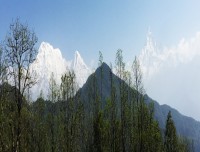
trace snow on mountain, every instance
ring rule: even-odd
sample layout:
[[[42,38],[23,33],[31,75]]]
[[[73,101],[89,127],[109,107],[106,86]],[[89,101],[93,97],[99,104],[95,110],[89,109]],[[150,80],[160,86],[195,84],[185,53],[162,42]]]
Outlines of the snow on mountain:
[[[199,70],[200,64],[200,32],[198,32],[192,37],[187,39],[183,38],[175,45],[171,47],[158,48],[152,37],[152,33],[148,31],[147,38],[147,42],[141,52],[139,56],[141,66],[143,73],[144,80],[143,80],[145,88],[148,94],[153,98],[157,100],[162,104],[166,104],[170,105],[174,107],[186,115],[191,116],[199,120],[200,113],[197,107],[199,107],[200,105],[197,101],[200,101],[200,95],[198,90],[200,90],[200,86],[198,82],[200,82],[200,74]],[[193,108],[193,111],[189,110]]]
[[[139,58],[141,66],[144,76],[145,81],[147,79],[148,79],[159,70],[162,58],[161,59],[161,55],[157,47],[156,43],[153,39],[153,37],[151,32],[149,29],[146,40],[146,44],[142,50],[140,56],[139,54]]]
[[[80,53],[77,51],[75,52],[74,61],[72,63],[71,69],[73,69],[76,75],[76,81],[79,87],[82,87],[83,85],[86,81],[88,77],[92,72],[87,66],[84,62],[82,58],[81,57]]]
[[[139,58],[142,70],[144,75],[144,79],[146,80],[150,79],[156,75],[162,70],[168,68],[176,68],[180,65],[183,64],[187,64],[191,62],[196,56],[200,56],[200,52],[199,50],[200,46],[199,44],[200,36],[200,32],[197,33],[195,37],[188,40],[184,39],[184,38],[180,41],[176,47],[168,48],[159,48],[153,38],[151,31],[149,30],[147,35],[146,44],[142,50],[139,56]]]
[[[31,71],[34,71],[37,77],[37,84],[31,88],[31,93],[33,101],[34,99],[35,101],[42,91],[44,98],[48,98],[47,97],[49,90],[49,81],[52,73],[53,73],[57,84],[60,85],[61,81],[61,76],[66,72],[69,70],[73,70],[75,72],[76,76],[76,80],[78,87],[81,87],[85,82],[87,78],[91,73],[91,71],[84,62],[80,55],[78,51],[75,52],[75,57],[74,61],[68,61],[63,58],[61,51],[57,48],[56,49],[48,43],[44,42],[42,42],[39,48],[38,53],[38,54],[34,63],[32,63],[31,67]]]

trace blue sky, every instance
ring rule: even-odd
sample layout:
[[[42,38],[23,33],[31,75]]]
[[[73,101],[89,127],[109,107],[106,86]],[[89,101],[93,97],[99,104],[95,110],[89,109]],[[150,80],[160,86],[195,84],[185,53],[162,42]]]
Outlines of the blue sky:
[[[147,93],[162,104],[168,104],[185,114],[200,120],[200,114],[199,110],[200,104],[200,97],[199,93],[200,87],[200,72],[198,72],[200,67],[200,32],[200,0],[169,0],[165,1],[159,0],[55,0],[57,1],[49,0],[0,0],[0,41],[3,41],[9,29],[9,24],[19,16],[22,23],[27,22],[30,28],[34,29],[39,39],[37,46],[43,41],[48,42],[56,48],[60,48],[64,57],[68,60],[73,59],[75,50],[78,50],[86,63],[90,65],[93,60],[98,61],[98,51],[102,51],[104,58],[107,63],[114,61],[117,49],[122,49],[123,51],[125,62],[133,60],[135,55],[139,55],[146,42],[146,37],[149,26],[154,38],[159,46],[168,48],[160,54],[158,59],[152,62],[153,66],[148,69],[154,71],[146,86]],[[160,68],[157,73],[155,65]]]
[[[57,48],[60,48],[65,58],[72,60],[75,49],[79,51],[87,64],[90,64],[91,60],[98,60],[98,50],[103,52],[105,61],[109,62],[114,60],[115,56],[116,50],[120,48],[124,51],[125,60],[132,60],[132,58],[140,52],[145,43],[148,27],[150,27],[154,37],[160,45],[173,46],[183,37],[191,37],[196,31],[200,30],[200,1],[176,0],[163,1],[157,0],[131,0],[127,1],[117,0],[59,0],[55,1],[51,0],[0,0],[0,40],[2,41],[4,38],[9,26],[13,19],[20,17],[21,22],[27,22],[30,28],[34,29],[39,39],[38,45],[43,41],[48,42]]]

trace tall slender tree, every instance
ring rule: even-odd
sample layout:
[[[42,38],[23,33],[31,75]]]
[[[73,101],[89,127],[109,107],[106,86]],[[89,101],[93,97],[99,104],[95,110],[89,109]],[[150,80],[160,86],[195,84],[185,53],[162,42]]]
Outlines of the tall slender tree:
[[[126,151],[125,146],[125,117],[124,113],[125,107],[123,95],[123,84],[125,84],[121,81],[119,82],[120,84],[120,92],[119,96],[120,102],[120,117],[121,121],[120,119],[121,125],[121,151],[125,152]],[[123,59],[122,50],[118,49],[120,50],[117,50],[116,57],[115,61],[116,67],[117,76],[121,79],[123,79],[125,67],[125,62],[124,64]]]
[[[6,74],[4,61],[3,54],[2,46],[0,44],[0,151],[9,151],[7,150],[11,147],[9,146],[8,146],[10,142],[9,143],[9,138],[6,130],[9,128],[7,120],[9,121],[9,118],[7,116],[7,111],[6,113],[8,106],[8,102],[4,100],[6,100],[6,88],[4,82],[5,82]],[[7,137],[7,138],[4,137],[8,136]],[[7,148],[6,146],[7,144]]]
[[[6,67],[5,62],[3,51],[3,49],[1,45],[0,46],[0,85],[1,85],[6,81],[7,77],[7,71]]]
[[[169,111],[167,116],[166,125],[165,131],[164,142],[164,147],[166,152],[177,152],[178,150],[178,140],[176,130],[173,119],[172,118],[171,111]]]
[[[16,137],[15,143],[13,146],[13,151],[21,151],[21,135],[23,131],[21,125],[22,121],[21,120],[21,111],[22,109],[24,104],[22,98],[24,96],[24,92],[29,88],[33,86],[36,82],[36,80],[34,76],[30,72],[30,64],[35,60],[37,52],[35,45],[37,42],[37,38],[35,34],[32,30],[29,29],[28,25],[24,24],[21,23],[19,19],[16,19],[10,26],[10,30],[8,34],[7,35],[5,42],[5,46],[4,48],[6,61],[9,67],[9,74],[11,77],[11,81],[12,81],[15,88],[16,103],[17,109],[17,126],[15,131]]]
[[[110,78],[111,91],[110,94],[111,108],[109,112],[110,114],[110,133],[111,131],[110,136],[111,134],[110,141],[111,139],[110,147],[112,148],[110,148],[112,152],[118,151],[117,150],[118,141],[117,132],[118,127],[117,122],[117,108],[116,101],[117,99],[116,90],[113,78],[112,63],[110,66],[110,72],[109,70]]]
[[[102,87],[103,83],[102,85],[103,81],[102,83],[103,79],[103,66],[102,68],[103,60],[103,56],[101,51],[99,51],[99,64],[100,70],[100,74],[101,80],[100,78],[101,83],[100,96],[100,101],[102,106],[102,92],[103,94],[102,90]],[[101,106],[101,108],[102,108],[102,107]]]
[[[59,95],[60,97],[58,89],[58,84],[56,82],[55,77],[53,72],[52,71],[50,78],[49,84],[49,88],[48,97],[51,102],[56,103],[54,102],[58,101]]]
[[[57,131],[56,131],[58,124],[56,123],[57,119],[56,115],[54,114],[56,114],[57,106],[56,102],[58,102],[59,96],[58,90],[58,86],[55,79],[54,73],[52,72],[50,77],[49,86],[49,91],[48,96],[50,103],[50,105],[48,117],[49,133],[51,134],[49,134],[51,141],[50,139],[51,151],[54,152],[55,152],[57,147],[56,148],[57,136]]]
[[[142,152],[144,147],[143,137],[144,125],[143,126],[144,111],[143,111],[145,108],[144,99],[143,101],[144,91],[142,81],[142,74],[139,61],[136,56],[135,58],[132,65],[133,79],[133,86],[135,91],[134,94],[134,101],[136,103],[131,105],[136,106],[132,108],[134,111],[133,117],[134,115],[136,119],[134,120],[137,122],[135,128],[136,126],[136,132],[135,132],[137,136],[138,140],[137,144],[136,145],[136,150],[140,152]]]

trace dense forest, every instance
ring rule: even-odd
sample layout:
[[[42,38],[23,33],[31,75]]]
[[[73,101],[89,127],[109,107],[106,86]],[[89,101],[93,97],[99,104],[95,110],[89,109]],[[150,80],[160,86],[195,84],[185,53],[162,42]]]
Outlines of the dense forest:
[[[117,50],[114,68],[111,64],[109,68],[109,73],[106,71],[102,53],[99,51],[99,66],[86,83],[90,87],[83,86],[84,90],[78,89],[75,80],[76,77],[73,71],[67,71],[61,78],[61,85],[56,84],[53,72],[50,79],[48,99],[44,99],[42,91],[36,102],[30,102],[31,95],[29,90],[37,81],[36,76],[31,74],[30,69],[30,64],[34,61],[37,54],[37,50],[35,46],[37,42],[37,36],[29,29],[28,25],[21,23],[18,19],[11,24],[8,33],[0,48],[0,151],[11,151],[15,152],[28,151],[50,151],[54,152],[61,151],[65,152],[82,151],[113,152],[117,151],[154,152],[186,152],[195,151],[191,140],[177,134],[175,125],[170,110],[166,118],[166,125],[165,130],[161,130],[158,123],[154,118],[154,103],[146,104],[144,100],[145,91],[142,82],[142,73],[139,62],[136,56],[133,62],[131,71],[127,71],[123,59],[123,50]],[[109,80],[109,91],[105,91],[104,80]],[[114,76],[112,68],[116,70]],[[106,99],[104,94],[108,94]]]

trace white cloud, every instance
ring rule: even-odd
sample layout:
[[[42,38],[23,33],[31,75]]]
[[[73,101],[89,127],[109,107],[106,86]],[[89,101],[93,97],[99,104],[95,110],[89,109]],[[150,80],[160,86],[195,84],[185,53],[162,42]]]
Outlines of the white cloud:
[[[165,48],[158,51],[155,44],[152,39],[148,37],[147,44],[142,51],[139,57],[141,61],[141,65],[144,73],[144,82],[147,93],[161,104],[167,104],[177,109],[184,114],[200,120],[200,113],[199,109],[200,105],[200,32],[197,32],[195,36],[189,39],[182,38],[179,43],[175,46],[170,48]],[[147,46],[151,44],[151,47]]]

